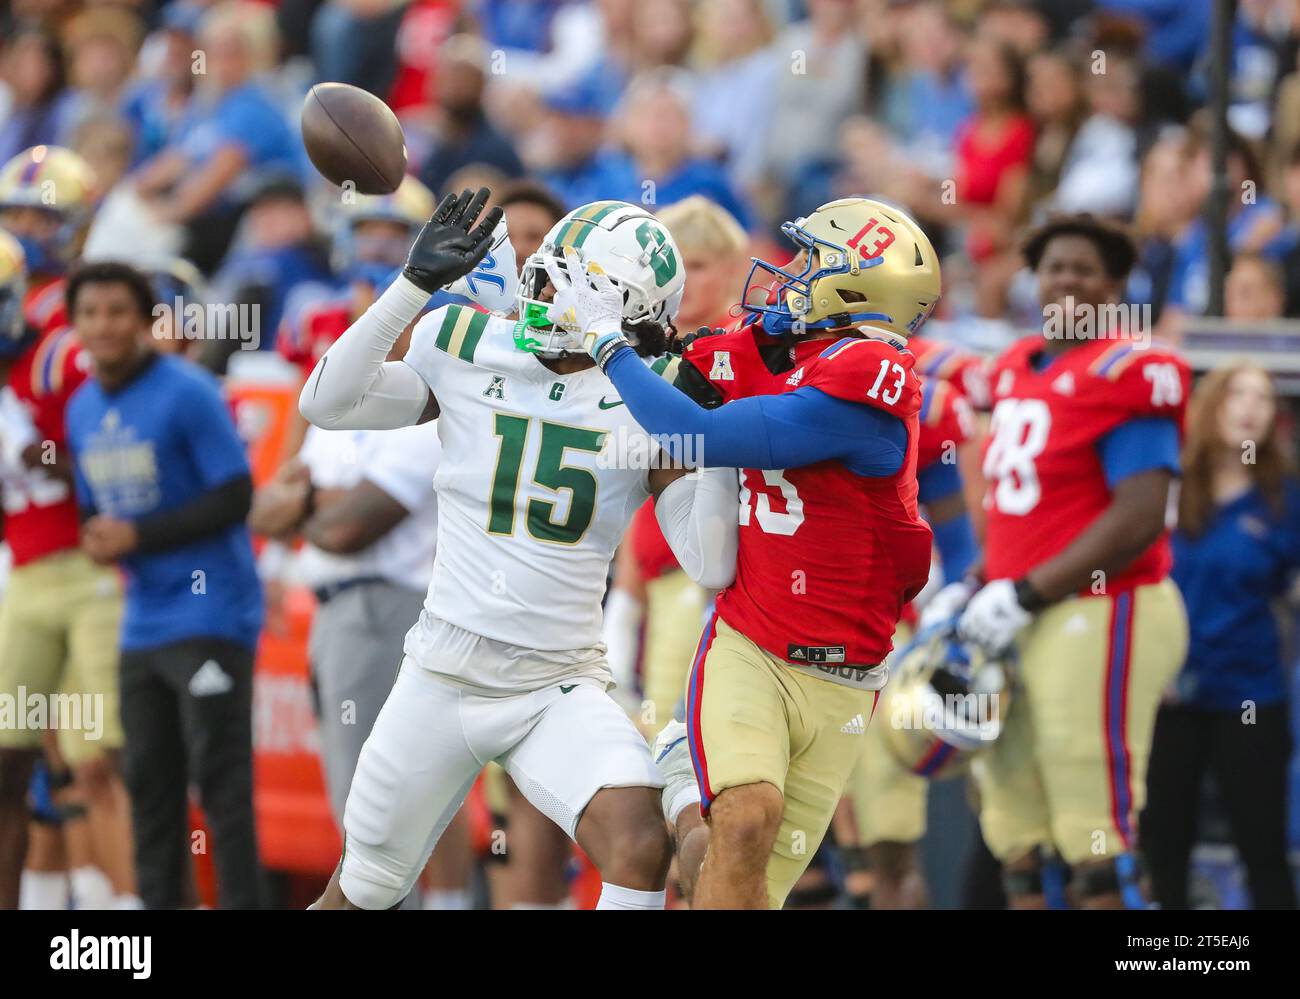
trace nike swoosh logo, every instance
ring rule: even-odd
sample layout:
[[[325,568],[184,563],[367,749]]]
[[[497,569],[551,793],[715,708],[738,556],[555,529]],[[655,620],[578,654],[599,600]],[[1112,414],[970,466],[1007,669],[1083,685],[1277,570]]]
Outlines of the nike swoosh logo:
[[[608,410],[625,404],[621,399],[613,402],[607,403],[603,396],[602,398],[598,403],[598,408],[602,410]]]
[[[566,694],[570,692],[575,689],[576,685],[570,685],[566,686],[562,685],[560,687],[562,694]]]

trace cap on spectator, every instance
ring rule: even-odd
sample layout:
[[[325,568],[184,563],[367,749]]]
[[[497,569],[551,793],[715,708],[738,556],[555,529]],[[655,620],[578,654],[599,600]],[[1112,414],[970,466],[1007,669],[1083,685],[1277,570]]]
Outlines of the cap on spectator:
[[[200,23],[206,12],[206,8],[191,0],[175,0],[162,9],[161,24],[163,29],[192,36],[197,35]]]
[[[257,182],[248,200],[249,207],[262,203],[282,200],[286,201],[305,202],[306,196],[304,187],[300,179],[289,173],[278,172],[268,174]]]
[[[599,72],[591,72],[579,80],[544,94],[543,102],[551,111],[577,117],[605,118],[612,112],[618,101],[619,95]]]

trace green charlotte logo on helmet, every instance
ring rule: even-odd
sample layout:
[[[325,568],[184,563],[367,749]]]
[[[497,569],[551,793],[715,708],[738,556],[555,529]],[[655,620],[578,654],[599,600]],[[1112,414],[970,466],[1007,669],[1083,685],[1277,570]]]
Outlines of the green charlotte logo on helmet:
[[[668,243],[663,228],[650,220],[645,220],[636,231],[636,237],[641,245],[651,256],[650,265],[655,276],[657,286],[662,287],[672,280],[677,272],[677,263],[674,251]]]

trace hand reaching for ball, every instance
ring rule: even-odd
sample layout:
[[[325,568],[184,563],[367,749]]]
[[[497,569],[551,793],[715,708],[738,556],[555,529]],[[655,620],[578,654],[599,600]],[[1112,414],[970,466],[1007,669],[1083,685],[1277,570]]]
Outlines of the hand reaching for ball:
[[[502,215],[502,209],[496,206],[475,226],[490,195],[488,188],[481,188],[476,194],[466,189],[458,196],[450,194],[445,197],[428,223],[422,228],[409,253],[403,273],[408,280],[430,294],[466,275],[475,268],[491,247],[494,231]]]

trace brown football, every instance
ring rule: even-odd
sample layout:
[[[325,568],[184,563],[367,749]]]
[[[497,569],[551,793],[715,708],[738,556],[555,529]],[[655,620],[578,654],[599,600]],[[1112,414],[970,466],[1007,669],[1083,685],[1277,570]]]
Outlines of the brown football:
[[[312,87],[305,100],[301,120],[303,140],[310,159],[319,172],[334,184],[345,186],[350,182],[358,192],[365,194],[387,194],[397,189],[405,173],[407,154],[401,125],[393,112],[383,101],[362,89],[342,83],[322,83]]]

